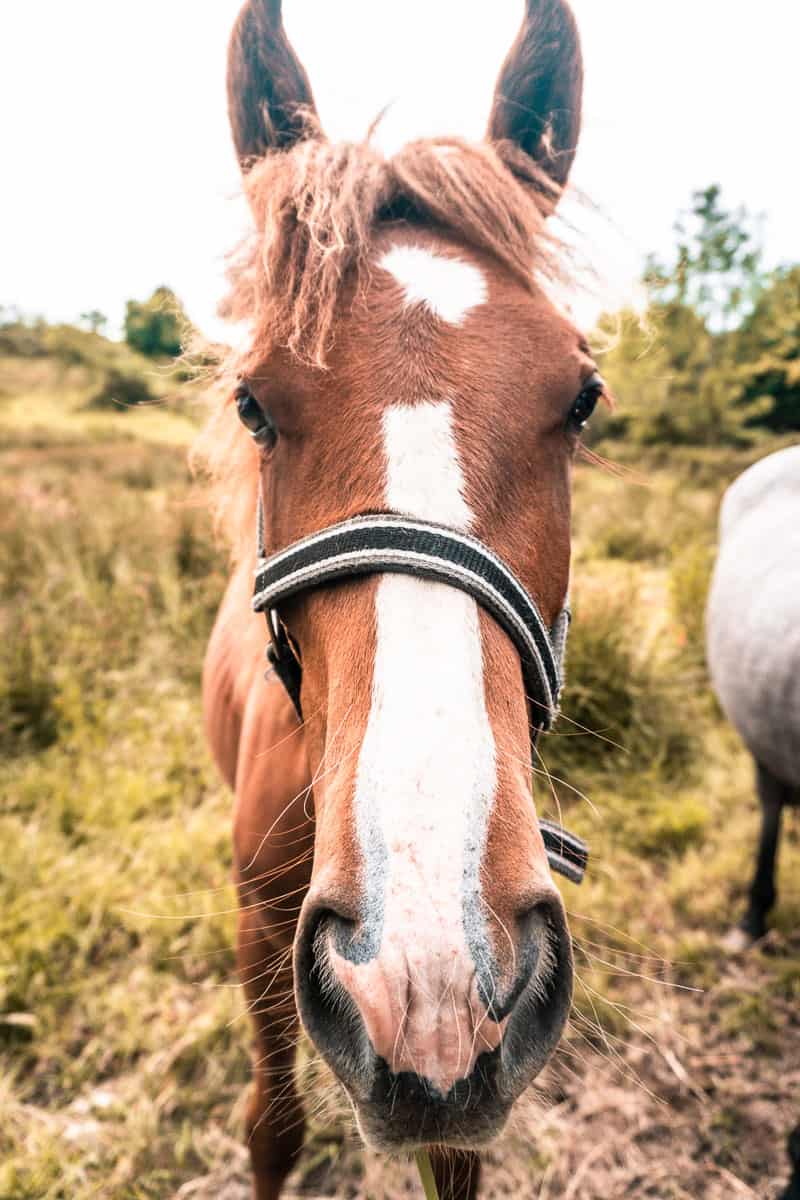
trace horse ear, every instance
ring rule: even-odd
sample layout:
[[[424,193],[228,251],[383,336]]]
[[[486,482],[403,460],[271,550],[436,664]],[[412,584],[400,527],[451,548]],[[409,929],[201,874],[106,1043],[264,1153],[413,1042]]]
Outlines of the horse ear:
[[[286,35],[282,20],[281,0],[247,0],[238,16],[229,42],[227,80],[228,108],[234,143],[242,169],[246,171],[254,161],[272,150],[287,149],[299,140],[316,132],[316,109],[309,80]]]
[[[580,40],[574,16],[566,0],[526,0],[525,15],[518,34],[502,66],[496,85],[487,133],[490,141],[512,143],[531,157],[553,184],[550,202],[553,207],[567,181],[576,151],[580,131],[583,84],[583,67]]]

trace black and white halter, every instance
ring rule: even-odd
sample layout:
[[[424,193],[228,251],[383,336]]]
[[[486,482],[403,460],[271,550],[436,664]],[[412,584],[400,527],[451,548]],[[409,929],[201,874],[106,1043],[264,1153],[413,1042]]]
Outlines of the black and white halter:
[[[253,610],[265,613],[271,641],[266,653],[273,669],[285,687],[301,721],[302,656],[280,617],[280,604],[299,594],[351,578],[373,574],[400,573],[443,583],[467,593],[498,622],[511,639],[520,657],[528,705],[532,743],[540,731],[550,729],[557,716],[570,614],[567,603],[549,630],[533,598],[506,564],[479,540],[453,529],[391,513],[378,513],[355,517],[311,534],[267,558],[264,546],[263,510],[259,499],[256,566]],[[551,822],[539,821],[551,867],[576,883],[582,880],[588,860],[588,847],[579,839]]]

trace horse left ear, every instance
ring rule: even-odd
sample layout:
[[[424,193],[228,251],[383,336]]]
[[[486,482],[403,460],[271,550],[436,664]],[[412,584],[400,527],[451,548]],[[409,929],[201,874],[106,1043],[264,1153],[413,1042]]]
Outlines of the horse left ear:
[[[526,10],[522,25],[498,76],[486,137],[495,142],[513,143],[536,163],[553,187],[548,189],[547,207],[554,208],[567,181],[574,159],[580,133],[583,83],[583,65],[579,34],[574,16],[566,0],[526,0]],[[517,165],[511,160],[508,165],[514,170]]]
[[[234,143],[241,166],[244,171],[269,151],[289,148],[296,142],[317,132],[315,103],[309,80],[286,35],[281,14],[281,0],[247,0],[239,14],[229,42],[227,82],[228,108]]]

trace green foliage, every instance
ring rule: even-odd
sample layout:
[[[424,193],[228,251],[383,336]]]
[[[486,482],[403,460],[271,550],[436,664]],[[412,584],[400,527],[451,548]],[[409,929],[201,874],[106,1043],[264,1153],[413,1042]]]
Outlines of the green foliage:
[[[675,224],[678,242],[672,263],[658,263],[651,259],[645,277],[651,302],[642,318],[630,311],[601,318],[595,336],[600,348],[607,347],[602,369],[618,402],[616,413],[599,422],[599,437],[621,437],[640,446],[749,446],[757,443],[764,427],[780,432],[800,428],[800,266],[768,274],[763,269],[754,224],[743,208],[733,213],[722,208],[718,186],[694,194],[692,209]]]
[[[15,356],[27,358],[46,357],[48,350],[44,337],[47,326],[43,320],[27,321],[14,309],[1,308],[0,313],[0,356]]]
[[[709,807],[704,798],[693,792],[675,794],[668,805],[654,805],[646,791],[643,797],[646,803],[630,806],[627,825],[627,843],[630,848],[652,858],[669,858],[683,854],[691,846],[700,846],[704,843],[710,818]]]
[[[759,424],[777,432],[786,432],[800,429],[800,265],[776,271],[736,335],[736,358],[739,364],[739,378],[744,405],[760,405]]]
[[[617,401],[616,413],[605,423],[605,436],[621,437],[643,446],[673,445],[746,446],[754,441],[753,425],[765,411],[762,399],[747,397],[734,354],[734,343],[710,332],[704,321],[694,309],[676,303],[651,305],[644,319],[631,312],[601,318],[597,335],[611,347],[603,358],[603,373]]]
[[[108,323],[108,318],[100,311],[95,308],[81,314],[80,319],[83,324],[93,333],[103,333]]]
[[[705,609],[714,561],[714,550],[708,541],[697,537],[676,550],[671,566],[669,583],[672,613],[678,626],[680,640],[687,656],[699,666],[705,663]]]
[[[674,260],[671,264],[662,264],[651,255],[646,268],[645,280],[655,303],[692,309],[711,328],[724,328],[737,323],[752,306],[762,287],[761,249],[754,223],[744,207],[732,212],[721,207],[721,186],[713,184],[705,189],[693,192],[690,210],[679,215],[674,227],[677,241]]]
[[[56,703],[57,689],[51,664],[47,660],[38,637],[27,620],[19,628],[10,632],[0,649],[0,751],[7,753],[19,753],[33,749],[44,749],[57,739],[57,712]]]
[[[5,324],[0,323],[0,359],[40,359],[43,365],[61,367],[61,389],[68,390],[67,379],[80,381],[86,407],[96,410],[122,412],[133,407],[159,401],[187,379],[187,373],[181,365],[158,365],[123,342],[111,341],[95,330],[66,324],[49,325],[42,321],[27,322],[15,316]]]
[[[132,300],[127,303],[125,321],[125,339],[131,347],[147,357],[177,357],[181,352],[182,342],[189,328],[189,322],[177,298],[169,288],[161,286],[155,290],[149,300],[142,302]]]
[[[41,319],[27,320],[18,314],[12,312],[4,319],[0,316],[0,356],[11,356],[29,358],[52,358],[65,365],[83,365],[103,366],[115,352],[114,345],[99,334],[97,330],[88,330],[66,324],[50,325]]]
[[[584,599],[577,593],[568,655],[568,686],[564,703],[564,737],[554,737],[547,758],[558,774],[588,765],[593,771],[618,770],[622,761],[626,771],[653,772],[669,781],[687,777],[695,746],[691,709],[683,702],[687,676],[681,660],[646,640],[639,620],[640,602],[633,586],[622,584]]]

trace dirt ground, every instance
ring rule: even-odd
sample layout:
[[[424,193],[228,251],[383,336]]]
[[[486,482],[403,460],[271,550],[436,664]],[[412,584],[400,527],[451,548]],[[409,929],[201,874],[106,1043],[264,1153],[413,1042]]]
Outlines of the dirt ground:
[[[717,981],[703,992],[642,980],[641,1006],[629,1009],[629,1031],[623,1035],[579,1034],[579,1023],[529,1095],[521,1100],[502,1139],[485,1154],[481,1196],[486,1200],[533,1196],[540,1200],[617,1200],[652,1197],[661,1200],[776,1200],[789,1175],[785,1145],[787,1132],[800,1120],[800,1016],[794,971],[775,969],[800,957],[800,932],[791,939],[772,933],[760,947],[726,959]],[[328,1120],[317,1123],[286,1194],[305,1200],[372,1200],[422,1196],[414,1165],[363,1153],[342,1105],[334,1098]],[[229,1163],[209,1175],[183,1184],[175,1200],[250,1200],[247,1154],[232,1142]],[[629,970],[647,973],[647,964],[631,957]],[[735,1021],[729,1018],[734,997]]]

